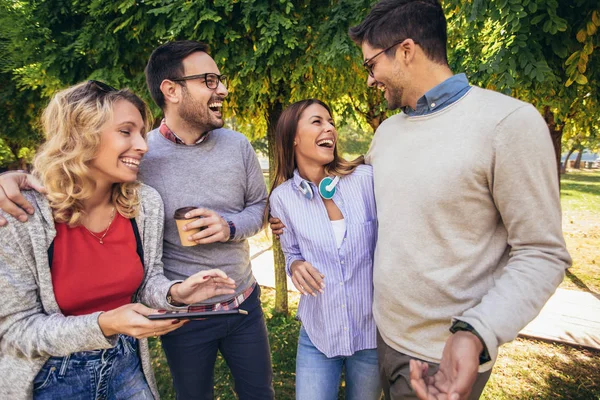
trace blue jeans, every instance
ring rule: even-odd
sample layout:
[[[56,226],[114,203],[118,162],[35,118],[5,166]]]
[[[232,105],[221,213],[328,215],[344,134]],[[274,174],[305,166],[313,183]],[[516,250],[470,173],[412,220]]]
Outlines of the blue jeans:
[[[274,398],[274,392],[272,384],[272,371],[268,335],[260,300],[260,288],[258,284],[252,294],[240,305],[241,309],[248,311],[248,315],[239,314],[207,318],[203,320],[193,320],[182,327],[161,337],[162,346],[168,362],[178,400],[214,400],[214,367],[218,350],[220,351],[231,371],[235,384],[235,390],[240,400],[270,400]]]
[[[88,351],[73,353],[65,357],[52,357],[47,361],[34,379],[34,400],[68,399],[81,400],[154,399],[142,370],[137,340],[128,336],[120,335],[117,344],[114,348],[103,350]]]
[[[345,366],[346,400],[379,400],[382,392],[379,375],[377,354],[376,349],[369,349],[358,351],[350,356],[341,356],[329,358],[314,346],[304,328],[301,327],[299,337],[296,364],[296,400],[337,400],[340,385],[342,370]]]

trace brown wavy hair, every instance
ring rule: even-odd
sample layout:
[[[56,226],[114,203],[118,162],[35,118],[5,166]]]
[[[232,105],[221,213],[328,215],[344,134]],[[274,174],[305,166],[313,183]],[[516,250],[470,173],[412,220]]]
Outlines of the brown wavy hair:
[[[278,120],[276,127],[275,138],[275,149],[276,169],[275,176],[271,185],[270,194],[278,186],[287,180],[292,178],[294,171],[297,167],[294,149],[294,141],[297,131],[299,121],[304,111],[313,104],[317,104],[322,106],[332,115],[330,107],[323,102],[317,99],[306,99],[294,103],[285,109]],[[364,164],[364,157],[360,156],[356,159],[352,161],[348,161],[338,155],[337,142],[334,148],[334,160],[324,167],[326,175],[331,176],[342,176],[350,174],[355,170],[358,165]],[[268,219],[269,208],[267,204],[266,214]]]
[[[44,111],[42,117],[42,124],[46,141],[40,148],[34,160],[34,173],[42,182],[48,192],[48,198],[56,222],[66,223],[71,226],[80,225],[83,212],[83,201],[90,198],[95,188],[95,181],[91,178],[88,165],[95,157],[99,149],[101,131],[104,125],[112,119],[115,104],[121,100],[130,101],[139,111],[144,122],[143,133],[149,128],[150,114],[146,104],[136,95],[128,89],[117,90],[98,82],[88,81],[71,87],[56,93]],[[140,183],[136,181],[127,183],[114,183],[112,190],[111,200],[117,211],[126,218],[132,218],[137,215],[140,201],[138,194]]]

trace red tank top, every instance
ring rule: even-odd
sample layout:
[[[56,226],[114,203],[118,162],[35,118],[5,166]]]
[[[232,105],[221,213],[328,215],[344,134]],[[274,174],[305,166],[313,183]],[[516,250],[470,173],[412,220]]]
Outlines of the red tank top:
[[[64,315],[84,315],[99,311],[108,311],[129,303],[142,282],[144,273],[142,263],[136,251],[136,241],[131,222],[116,212],[115,218],[102,244],[82,226],[71,228],[63,223],[57,223],[51,271],[52,281],[57,302]],[[101,234],[94,233],[101,238]]]

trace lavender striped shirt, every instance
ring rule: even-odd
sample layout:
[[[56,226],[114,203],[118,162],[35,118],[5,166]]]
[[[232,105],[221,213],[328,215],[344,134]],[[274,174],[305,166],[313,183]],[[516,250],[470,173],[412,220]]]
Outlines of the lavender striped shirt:
[[[290,275],[290,265],[296,260],[306,260],[326,276],[324,293],[317,296],[302,296],[297,314],[314,345],[328,357],[349,356],[358,351],[376,348],[376,330],[372,312],[373,286],[372,276],[373,258],[377,236],[376,207],[374,197],[372,167],[361,164],[352,174],[342,177],[337,185],[333,200],[342,213],[346,222],[346,234],[341,247],[337,249],[334,233],[324,204],[314,184],[310,183],[315,195],[310,201],[297,189],[302,179],[296,170],[293,178],[278,186],[270,196],[271,214],[280,219],[286,227],[280,239],[286,259],[286,271]]]

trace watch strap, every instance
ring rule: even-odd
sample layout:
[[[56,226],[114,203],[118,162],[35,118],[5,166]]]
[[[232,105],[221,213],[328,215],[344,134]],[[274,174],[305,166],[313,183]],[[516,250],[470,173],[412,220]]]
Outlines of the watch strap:
[[[236,231],[236,227],[233,221],[227,221],[227,223],[229,226],[230,231],[229,240],[233,240],[235,236]]]
[[[455,333],[458,331],[466,331],[471,333],[475,335],[481,342],[483,346],[483,349],[479,356],[479,364],[482,365],[492,360],[490,356],[485,342],[478,332],[473,328],[473,326],[466,322],[458,320],[456,320],[449,329],[451,333]]]

